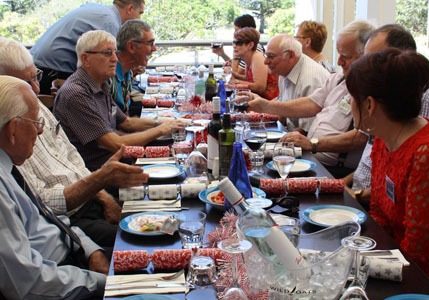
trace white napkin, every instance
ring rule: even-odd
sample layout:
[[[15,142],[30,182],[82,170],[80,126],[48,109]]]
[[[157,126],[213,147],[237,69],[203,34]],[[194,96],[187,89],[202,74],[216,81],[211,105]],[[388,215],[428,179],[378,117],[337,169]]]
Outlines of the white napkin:
[[[396,281],[402,281],[402,272],[403,264],[399,261],[395,261],[374,257],[368,257],[369,261],[369,277],[375,278]]]
[[[266,143],[265,146],[264,152],[264,156],[267,158],[272,158],[273,154],[274,146],[275,148],[276,143]],[[295,157],[298,158],[302,157],[302,148],[300,147],[295,146],[294,148],[295,152]]]
[[[152,201],[148,200],[128,201],[124,202],[122,209],[122,213],[132,212],[151,211],[181,211],[181,200],[172,199],[174,200],[160,200]]]
[[[179,293],[185,293],[188,289],[185,282],[185,276],[183,273],[177,278],[170,280],[162,280],[161,277],[169,274],[160,273],[162,274],[148,274],[126,275],[116,275],[107,277],[105,292],[104,296],[106,297],[126,295],[137,294],[156,294]]]

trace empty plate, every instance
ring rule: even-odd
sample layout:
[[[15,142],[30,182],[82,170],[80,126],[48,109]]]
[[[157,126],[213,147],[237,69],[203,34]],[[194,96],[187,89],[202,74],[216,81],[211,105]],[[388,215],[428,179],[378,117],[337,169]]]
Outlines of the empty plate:
[[[316,225],[324,227],[334,226],[345,222],[352,221],[362,224],[367,218],[365,213],[357,209],[351,207],[339,205],[318,205],[308,208],[302,212],[302,218],[307,222]]]
[[[184,171],[183,169],[175,165],[169,164],[153,164],[155,165],[151,165],[145,166],[143,168],[144,172],[148,174],[149,178],[156,179],[160,179],[173,178],[181,175]]]

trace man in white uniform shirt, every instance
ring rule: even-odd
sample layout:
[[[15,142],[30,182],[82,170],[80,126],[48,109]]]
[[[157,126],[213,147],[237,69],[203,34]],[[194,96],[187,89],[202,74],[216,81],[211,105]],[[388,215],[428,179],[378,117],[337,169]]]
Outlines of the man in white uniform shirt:
[[[279,34],[272,38],[267,45],[265,56],[265,63],[273,73],[279,75],[278,84],[279,88],[279,92],[278,100],[283,101],[308,96],[315,90],[324,85],[329,76],[329,72],[321,65],[302,53],[302,45],[296,40],[290,36],[285,34]],[[292,118],[288,124],[288,130],[299,128],[306,132],[309,130],[313,118],[302,118],[298,119]]]

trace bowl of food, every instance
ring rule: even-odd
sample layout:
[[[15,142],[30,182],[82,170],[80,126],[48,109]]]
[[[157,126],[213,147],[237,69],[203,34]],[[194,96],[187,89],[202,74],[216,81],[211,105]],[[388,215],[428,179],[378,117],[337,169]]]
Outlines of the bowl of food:
[[[136,235],[151,236],[157,236],[171,233],[171,227],[175,227],[173,233],[177,228],[177,215],[171,212],[155,211],[153,212],[143,212],[130,215],[124,218],[120,221],[119,226],[123,231]]]
[[[223,193],[219,190],[217,186],[216,187],[212,187],[201,191],[199,194],[199,199],[203,202],[209,204],[217,209],[224,210],[224,204],[225,198]],[[266,197],[266,193],[262,190],[258,188],[252,187],[253,197],[256,198],[264,198]]]

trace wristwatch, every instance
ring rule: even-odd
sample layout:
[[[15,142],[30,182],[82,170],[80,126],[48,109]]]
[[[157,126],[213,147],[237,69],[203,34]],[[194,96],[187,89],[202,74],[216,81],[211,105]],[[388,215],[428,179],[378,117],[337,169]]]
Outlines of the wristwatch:
[[[311,151],[313,154],[317,153],[317,148],[319,141],[319,139],[317,138],[312,138],[310,139],[311,147]]]

